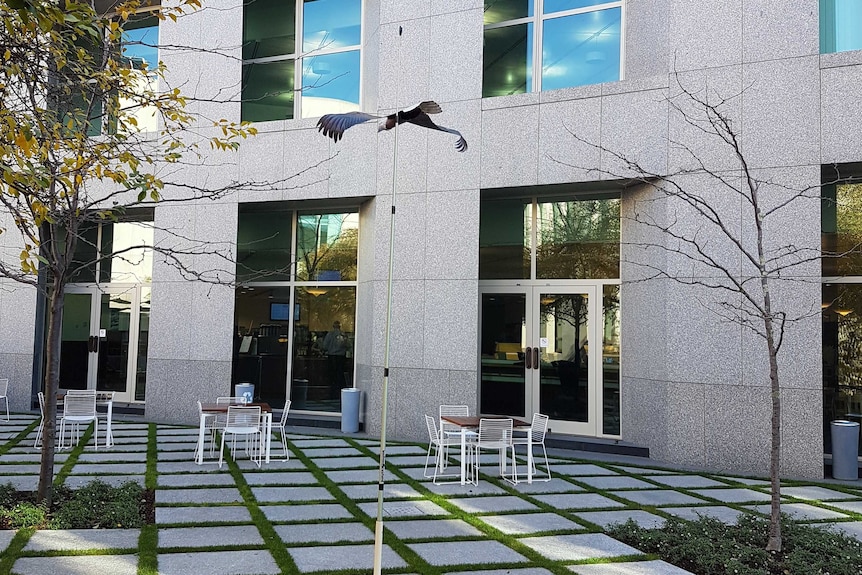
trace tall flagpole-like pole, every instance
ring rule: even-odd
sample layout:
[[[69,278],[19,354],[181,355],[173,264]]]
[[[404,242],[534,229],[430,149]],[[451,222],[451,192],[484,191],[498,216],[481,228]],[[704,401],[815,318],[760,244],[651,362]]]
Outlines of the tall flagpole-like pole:
[[[390,217],[389,252],[387,287],[383,370],[381,420],[377,506],[377,512],[375,528],[373,575],[380,575],[382,567],[384,482],[387,421],[388,409],[388,390],[390,363],[390,346],[392,303],[395,226],[397,161],[398,139],[398,119],[396,115],[396,124],[394,138],[391,208]],[[398,86],[396,77],[396,111],[398,104]],[[399,25],[398,31],[399,41],[403,30]],[[399,57],[400,55],[400,40],[399,42]]]

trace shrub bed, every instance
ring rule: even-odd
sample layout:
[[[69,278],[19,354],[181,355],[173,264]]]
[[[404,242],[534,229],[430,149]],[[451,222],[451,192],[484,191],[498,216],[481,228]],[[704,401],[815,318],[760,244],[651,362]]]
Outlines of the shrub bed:
[[[610,528],[608,534],[644,552],[653,554],[665,561],[699,575],[859,575],[862,571],[862,542],[856,539],[826,528],[795,523],[786,516],[782,518],[782,550],[779,554],[766,551],[769,523],[766,519],[743,513],[736,525],[727,525],[716,519],[705,517],[693,522],[675,518],[668,519],[663,528],[653,529],[641,528],[632,521]]]
[[[138,528],[154,520],[153,494],[136,483],[130,482],[114,487],[99,480],[94,481],[75,491],[62,486],[54,488],[53,503],[50,510],[36,503],[35,492],[17,491],[11,483],[0,485],[0,529],[16,529],[30,527],[39,529]]]

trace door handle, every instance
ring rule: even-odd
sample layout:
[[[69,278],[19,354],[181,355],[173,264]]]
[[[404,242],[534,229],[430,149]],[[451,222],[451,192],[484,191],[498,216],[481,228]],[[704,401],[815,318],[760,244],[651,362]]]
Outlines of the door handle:
[[[525,351],[525,367],[528,371],[529,370],[533,368],[532,359],[532,349],[528,347],[527,347]]]
[[[99,349],[99,337],[97,336],[93,336],[93,340],[94,344],[93,349],[94,352],[98,353]]]
[[[539,348],[534,346],[533,351],[533,365],[534,369],[539,369],[540,367],[539,354]]]
[[[93,336],[88,336],[87,347],[88,352],[93,352],[93,345],[94,347],[93,340]]]

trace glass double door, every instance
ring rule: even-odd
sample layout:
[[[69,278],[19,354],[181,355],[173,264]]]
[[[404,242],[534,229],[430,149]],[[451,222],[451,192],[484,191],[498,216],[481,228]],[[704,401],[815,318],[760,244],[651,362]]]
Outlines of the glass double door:
[[[480,413],[490,415],[506,415],[529,419],[536,411],[551,417],[550,427],[554,432],[594,436],[619,434],[619,339],[618,286],[593,283],[532,286],[484,286],[480,291]]]
[[[114,399],[123,402],[141,401],[145,399],[146,364],[148,344],[150,298],[150,287],[136,285],[127,287],[71,287],[66,290],[62,324],[60,366],[60,387],[67,389],[92,389],[115,392]]]

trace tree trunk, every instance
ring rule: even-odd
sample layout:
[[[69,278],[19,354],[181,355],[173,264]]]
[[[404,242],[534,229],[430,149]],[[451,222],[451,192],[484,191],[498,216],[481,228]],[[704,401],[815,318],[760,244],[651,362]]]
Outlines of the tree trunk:
[[[769,292],[765,290],[765,327],[769,358],[769,369],[771,392],[771,440],[770,463],[771,507],[769,533],[766,551],[782,551],[782,538],[780,518],[780,459],[781,437],[780,433],[781,415],[780,393],[778,373],[777,351],[774,334],[774,324],[771,314],[771,305]]]
[[[55,461],[57,394],[59,387],[59,368],[60,360],[62,311],[64,303],[64,296],[63,283],[55,276],[51,281],[48,296],[48,326],[46,346],[46,369],[44,385],[45,401],[44,426],[43,431],[40,472],[37,496],[37,501],[50,506],[52,499],[53,470]]]

